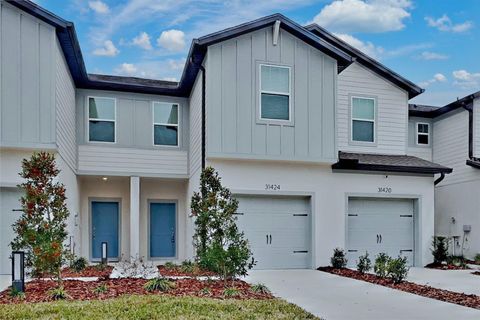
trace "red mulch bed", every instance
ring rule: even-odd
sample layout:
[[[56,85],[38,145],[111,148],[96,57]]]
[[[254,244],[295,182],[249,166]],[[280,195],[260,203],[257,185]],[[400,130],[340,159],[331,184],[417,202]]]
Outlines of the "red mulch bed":
[[[390,279],[381,278],[372,274],[362,274],[355,270],[347,269],[337,269],[330,267],[320,267],[318,270],[338,275],[368,282],[415,294],[426,297],[435,299],[460,305],[477,309],[480,309],[480,296],[469,294],[459,293],[435,288],[406,281],[395,285]]]
[[[467,267],[457,266],[456,266],[452,264],[446,264],[430,263],[425,266],[425,268],[428,268],[442,270],[462,270],[471,269]]]
[[[69,278],[76,277],[76,278],[81,277],[91,277],[108,278],[113,270],[113,266],[106,266],[102,268],[100,268],[95,265],[91,265],[93,266],[88,266],[83,270],[79,272],[76,272],[70,268],[64,268],[62,271],[62,277],[66,278],[69,277]]]
[[[116,297],[128,294],[138,294],[142,295],[153,294],[162,294],[176,296],[187,296],[208,297],[218,299],[224,299],[223,292],[225,288],[223,281],[201,281],[194,279],[187,279],[175,280],[175,288],[165,292],[148,292],[143,287],[148,280],[142,279],[107,279],[91,282],[84,282],[76,280],[68,280],[64,281],[64,288],[68,295],[70,300],[87,300],[98,299],[102,300]],[[52,301],[48,291],[56,287],[56,282],[48,280],[34,280],[34,281],[26,283],[25,300],[9,297],[9,289],[0,293],[0,304],[17,303],[26,303]],[[269,294],[253,293],[250,289],[250,285],[245,282],[237,280],[234,287],[239,290],[240,295],[232,298],[237,299],[270,299],[274,297]],[[107,292],[98,294],[94,292],[95,288],[104,284],[107,286]],[[201,290],[207,287],[211,290],[208,294],[202,294]],[[231,286],[230,280],[226,286]]]
[[[164,276],[164,277],[185,276],[189,276],[193,277],[204,276],[210,277],[218,275],[213,272],[206,270],[198,269],[198,271],[193,273],[184,272],[182,271],[180,266],[176,266],[173,268],[166,268],[165,266],[161,265],[158,268],[160,275]]]

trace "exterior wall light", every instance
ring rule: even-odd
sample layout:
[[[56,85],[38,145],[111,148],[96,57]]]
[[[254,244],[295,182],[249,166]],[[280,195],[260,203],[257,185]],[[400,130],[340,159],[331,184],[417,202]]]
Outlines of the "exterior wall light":
[[[105,265],[107,264],[108,260],[108,246],[107,242],[102,242],[101,245],[101,263]]]
[[[20,292],[24,292],[25,290],[25,261],[24,259],[25,255],[23,251],[13,251],[12,254],[12,288],[17,291]]]

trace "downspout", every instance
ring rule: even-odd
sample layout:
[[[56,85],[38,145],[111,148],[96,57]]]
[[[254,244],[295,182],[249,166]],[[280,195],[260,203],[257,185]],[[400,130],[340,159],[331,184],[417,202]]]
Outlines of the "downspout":
[[[435,186],[440,183],[440,182],[444,180],[445,176],[445,173],[441,173],[439,178],[437,178],[434,182],[434,186]]]
[[[202,170],[205,169],[206,147],[206,120],[205,101],[206,83],[205,85],[206,73],[205,69],[201,64],[199,68],[202,72],[202,92],[201,113],[201,142],[202,150],[201,148],[202,157],[201,162]]]
[[[474,116],[473,111],[473,105],[462,105],[463,108],[469,112],[469,122],[468,126],[469,130],[468,137],[469,141],[468,142],[468,157],[470,160],[474,160],[473,151],[473,120]]]

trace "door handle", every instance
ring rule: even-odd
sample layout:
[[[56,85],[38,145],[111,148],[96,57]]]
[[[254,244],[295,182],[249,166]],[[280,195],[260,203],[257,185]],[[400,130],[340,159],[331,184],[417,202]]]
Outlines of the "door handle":
[[[270,242],[271,245],[272,243],[272,236],[271,233],[269,237],[271,238],[269,238]]]
[[[174,243],[175,243],[175,232],[172,232],[171,242]]]
[[[266,236],[266,244],[268,244],[268,243],[269,238],[267,234]]]
[[[380,243],[382,243],[382,235],[380,233]]]
[[[379,235],[377,233],[376,238],[377,236],[377,245],[379,242]]]

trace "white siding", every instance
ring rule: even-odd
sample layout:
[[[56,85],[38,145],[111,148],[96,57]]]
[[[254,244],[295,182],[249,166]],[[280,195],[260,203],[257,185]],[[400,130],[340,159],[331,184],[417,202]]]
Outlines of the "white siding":
[[[474,147],[473,151],[474,153],[474,157],[480,158],[480,98],[477,98],[474,102],[474,138],[473,143],[474,141]]]
[[[70,75],[69,70],[58,42],[56,44],[56,84],[55,88],[56,110],[56,130],[58,151],[60,155],[73,170],[76,170],[77,162],[75,122],[75,88],[74,83]]]
[[[407,154],[413,156],[419,157],[428,161],[432,161],[433,132],[433,124],[431,119],[416,117],[409,117],[408,128],[408,141]],[[429,145],[417,145],[417,123],[429,123]]]
[[[338,75],[337,118],[337,145],[339,150],[354,152],[363,152],[393,154],[406,154],[407,136],[408,98],[407,93],[403,90],[395,86],[357,63],[354,63]],[[376,128],[376,143],[370,145],[364,144],[357,144],[350,142],[350,101],[351,97],[356,95],[375,98],[377,105]]]
[[[125,148],[114,147],[99,145],[80,145],[78,148],[78,174],[85,174],[114,175],[133,175],[157,177],[187,177],[188,171],[188,159],[187,151],[181,150],[151,149]]]
[[[202,77],[201,72],[198,75],[191,94],[189,103],[190,109],[190,121],[189,119],[190,127],[190,133],[189,156],[189,168],[190,176],[194,175],[201,167],[202,147],[202,136],[201,138],[202,130],[202,115],[201,111],[202,103]]]
[[[433,161],[442,165],[453,168],[453,173],[447,175],[445,179],[440,185],[444,185],[474,180],[480,178],[480,170],[473,168],[465,164],[468,157],[468,113],[465,109],[449,113],[446,117],[438,120],[434,123],[433,156]]]

